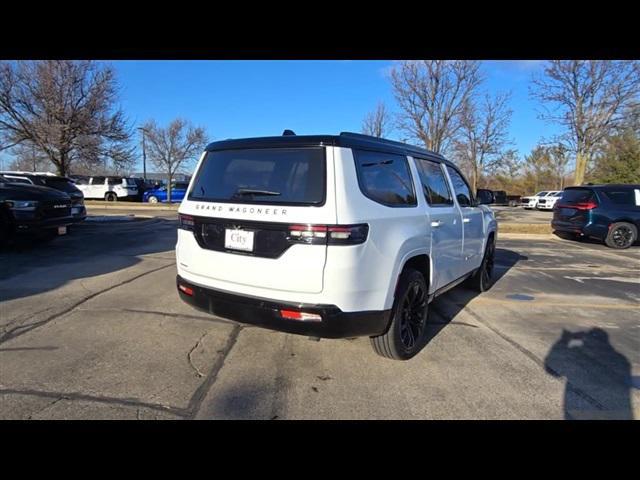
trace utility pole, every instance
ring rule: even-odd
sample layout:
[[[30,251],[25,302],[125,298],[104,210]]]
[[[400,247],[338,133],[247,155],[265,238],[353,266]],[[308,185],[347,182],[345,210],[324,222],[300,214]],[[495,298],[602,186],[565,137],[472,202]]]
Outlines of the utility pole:
[[[32,144],[32,154],[33,168],[33,172],[36,172],[36,163],[35,148],[35,144]]]
[[[142,144],[143,164],[143,178],[146,184],[147,177],[146,179],[146,154],[145,141],[145,137],[146,129],[142,127],[138,127],[138,130],[141,130],[142,134]]]

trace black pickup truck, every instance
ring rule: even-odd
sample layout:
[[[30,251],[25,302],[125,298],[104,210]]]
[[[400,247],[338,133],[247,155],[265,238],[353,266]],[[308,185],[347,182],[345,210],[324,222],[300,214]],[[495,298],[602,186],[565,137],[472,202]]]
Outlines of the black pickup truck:
[[[66,234],[68,226],[75,222],[71,212],[72,204],[71,198],[65,193],[52,188],[12,182],[0,175],[0,244],[23,234],[32,234],[44,239],[51,239],[58,235]]]

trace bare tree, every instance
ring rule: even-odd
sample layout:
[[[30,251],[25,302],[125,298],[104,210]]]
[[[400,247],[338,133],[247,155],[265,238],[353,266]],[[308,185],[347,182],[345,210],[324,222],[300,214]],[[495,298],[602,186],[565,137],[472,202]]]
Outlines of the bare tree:
[[[391,72],[391,81],[395,96],[402,111],[399,117],[398,126],[412,138],[424,144],[427,149],[444,154],[460,128],[460,119],[466,104],[473,96],[482,79],[480,72],[480,62],[468,61],[422,60],[424,61],[404,61],[394,67]]]
[[[367,114],[363,122],[362,133],[380,138],[388,135],[390,128],[391,118],[383,102],[379,102],[375,110]]]
[[[81,160],[97,163],[104,161],[104,156],[115,162],[130,158],[132,151],[128,144],[130,133],[122,111],[116,108],[117,88],[114,70],[91,61],[68,61],[48,60],[35,61],[0,62],[0,138],[10,147],[26,142],[33,144],[55,165],[59,174],[66,175],[74,163]]]
[[[476,102],[472,99],[468,99],[461,114],[459,135],[454,142],[453,151],[454,156],[461,165],[466,165],[472,174],[472,187],[475,192],[486,167],[494,166],[501,159],[505,149],[509,142],[508,137],[508,130],[512,111],[508,105],[510,94],[506,93],[499,93],[493,98],[487,93],[480,102]]]
[[[146,154],[155,167],[166,173],[168,180],[167,201],[171,203],[171,186],[175,174],[181,172],[189,163],[193,162],[206,146],[206,134],[204,129],[200,127],[195,127],[185,120],[179,118],[174,120],[165,128],[160,127],[153,121],[147,122],[144,126],[146,137]]]
[[[9,163],[9,170],[30,171],[47,171],[51,169],[52,165],[47,156],[31,142],[26,141],[11,148],[13,160]]]
[[[565,178],[567,175],[567,167],[569,162],[569,158],[567,154],[567,147],[561,143],[556,145],[555,145],[548,148],[548,155],[550,168],[556,179],[556,185],[559,190],[563,190],[565,185]]]
[[[565,61],[556,60],[548,62],[543,75],[533,80],[532,96],[543,102],[544,111],[540,116],[549,121],[555,122],[565,127],[564,140],[575,155],[575,171],[574,184],[578,185],[583,183],[588,164],[605,138],[620,127],[625,121],[625,114],[632,103],[637,103],[640,92],[640,62],[634,61],[569,60]]]

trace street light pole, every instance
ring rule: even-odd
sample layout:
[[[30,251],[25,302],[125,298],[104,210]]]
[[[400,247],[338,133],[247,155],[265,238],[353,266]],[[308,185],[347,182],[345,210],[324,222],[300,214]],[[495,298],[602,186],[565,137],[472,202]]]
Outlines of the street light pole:
[[[146,183],[146,154],[145,137],[146,129],[142,127],[138,127],[138,130],[141,130],[142,134],[142,143],[143,163],[143,178]]]

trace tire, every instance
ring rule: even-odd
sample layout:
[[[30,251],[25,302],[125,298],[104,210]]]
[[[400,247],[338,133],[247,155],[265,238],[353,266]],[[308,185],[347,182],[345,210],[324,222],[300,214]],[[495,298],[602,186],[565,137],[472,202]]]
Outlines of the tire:
[[[158,198],[155,196],[149,196],[147,200],[149,202],[147,203],[151,203],[155,204],[159,203]]]
[[[637,228],[633,224],[625,222],[617,222],[612,224],[605,239],[605,243],[608,247],[616,249],[625,249],[633,245],[638,238]]]
[[[428,293],[427,284],[423,275],[415,269],[407,268],[402,273],[399,280],[391,316],[391,322],[387,332],[382,335],[370,338],[373,350],[380,356],[396,360],[408,360],[420,352],[426,343],[426,326],[428,311]]]
[[[105,201],[110,202],[116,202],[118,199],[117,195],[113,192],[107,192],[104,197]]]
[[[494,274],[495,252],[495,237],[490,237],[486,247],[482,262],[479,268],[469,280],[468,285],[474,290],[480,293],[488,291],[492,286],[495,281]]]

